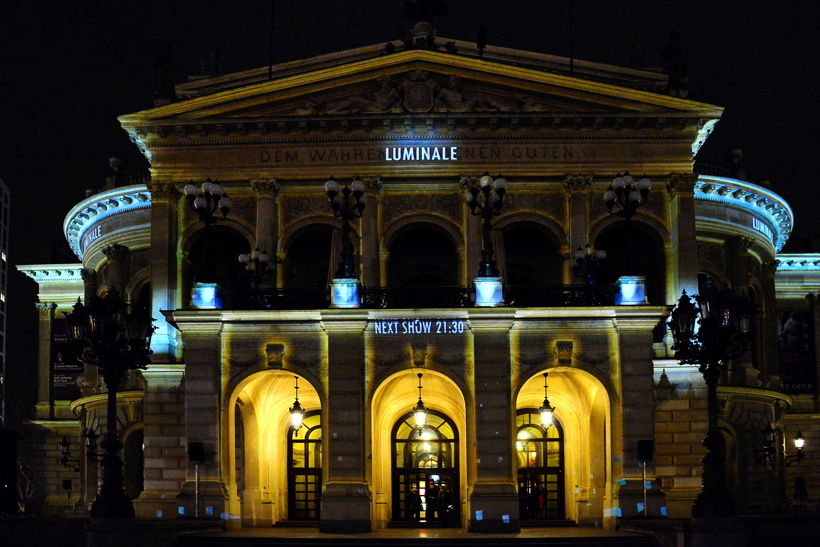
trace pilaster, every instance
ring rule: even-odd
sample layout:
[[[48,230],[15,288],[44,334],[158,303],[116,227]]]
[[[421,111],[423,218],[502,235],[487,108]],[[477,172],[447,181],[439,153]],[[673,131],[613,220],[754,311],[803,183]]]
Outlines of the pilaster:
[[[579,248],[584,248],[589,241],[589,191],[593,177],[585,175],[572,175],[566,177],[563,184],[567,194],[569,226],[569,250],[571,255]],[[567,266],[564,273],[564,281],[572,284],[572,274],[569,268],[572,261],[567,261]]]
[[[468,532],[513,533],[520,531],[519,508],[514,460],[514,436],[515,406],[512,401],[511,378],[511,356],[509,332],[512,326],[514,314],[500,312],[471,321],[474,351],[474,412],[475,480],[468,492]]]
[[[41,420],[52,418],[51,382],[51,348],[54,313],[58,306],[54,303],[36,303],[39,314],[38,351],[38,394],[36,406],[36,418]]]
[[[753,243],[753,239],[737,236],[726,239],[727,272],[732,286],[732,291],[737,297],[743,292],[748,295],[750,274],[748,265],[750,257],[749,250]],[[733,385],[759,387],[759,373],[754,367],[752,361],[752,352],[749,351],[731,362],[729,372],[729,381]]]
[[[256,210],[256,247],[274,257],[276,253],[276,247],[278,240],[278,216],[277,203],[279,188],[276,179],[261,179],[250,181],[256,196],[257,205]]]
[[[697,241],[695,223],[695,208],[694,189],[699,175],[692,173],[672,173],[667,184],[667,189],[670,202],[670,218],[675,220],[672,223],[672,241],[676,243],[677,271],[677,287],[671,287],[675,301],[684,289],[689,294],[698,294],[698,262],[692,258],[697,256]]]
[[[368,199],[367,206],[360,221],[361,231],[361,282],[363,286],[368,287],[380,286],[380,257],[379,248],[380,240],[379,236],[380,232],[380,196],[383,185],[380,178],[364,178],[364,182]]]
[[[122,245],[114,244],[103,247],[102,251],[108,262],[108,268],[109,288],[114,287],[119,293],[124,301],[130,300],[125,293],[129,277],[128,266],[128,259],[129,249]]]
[[[162,310],[178,309],[177,278],[178,266],[176,252],[176,244],[179,226],[179,199],[181,194],[178,188],[172,183],[152,181],[147,185],[152,197],[151,214],[151,230],[150,271],[152,299],[151,305],[152,317],[159,318],[163,317]],[[151,348],[153,352],[152,360],[156,362],[171,362],[177,359],[177,333],[166,321],[157,321],[156,325],[157,329],[152,337]]]
[[[328,310],[321,315],[327,335],[328,366],[327,409],[323,414],[324,422],[323,433],[327,439],[327,451],[330,455],[321,503],[320,532],[335,533],[368,532],[372,530],[372,496],[366,477],[366,438],[364,398],[365,373],[364,331],[367,324],[367,313]]]

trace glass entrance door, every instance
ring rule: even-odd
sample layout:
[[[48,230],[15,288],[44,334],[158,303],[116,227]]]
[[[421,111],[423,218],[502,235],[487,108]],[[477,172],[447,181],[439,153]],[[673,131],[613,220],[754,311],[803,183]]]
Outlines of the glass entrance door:
[[[446,415],[428,409],[427,424],[422,429],[414,426],[412,413],[405,414],[394,426],[392,433],[393,459],[392,463],[393,507],[393,520],[411,522],[448,524],[460,521],[459,477],[458,468],[458,432],[454,424]]]
[[[537,409],[522,409],[517,412],[517,431],[516,452],[518,456],[518,486],[521,521],[565,519],[564,469],[564,453],[563,432],[560,424],[553,416],[553,425],[545,430],[541,425],[540,415]]]
[[[322,479],[322,441],[320,417],[320,411],[313,411],[305,414],[302,427],[297,430],[290,427],[288,441],[288,519],[301,521],[308,520],[319,520]]]

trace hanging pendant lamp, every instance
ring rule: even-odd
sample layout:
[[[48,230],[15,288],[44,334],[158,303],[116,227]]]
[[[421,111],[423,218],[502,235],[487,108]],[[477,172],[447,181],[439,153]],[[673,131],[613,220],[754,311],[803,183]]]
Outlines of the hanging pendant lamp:
[[[422,373],[418,373],[419,383],[418,387],[419,393],[419,398],[417,404],[413,410],[415,425],[418,428],[422,428],[426,425],[427,411],[423,403],[422,398],[422,385],[421,383]]]
[[[544,383],[545,397],[539,412],[541,416],[542,427],[546,429],[550,427],[553,423],[553,413],[555,409],[551,407],[547,397],[547,380],[548,372],[543,374],[544,379]]]
[[[301,406],[298,399],[298,377],[295,377],[295,400],[293,406],[289,409],[291,416],[291,424],[293,428],[296,432],[301,428],[305,411]]]

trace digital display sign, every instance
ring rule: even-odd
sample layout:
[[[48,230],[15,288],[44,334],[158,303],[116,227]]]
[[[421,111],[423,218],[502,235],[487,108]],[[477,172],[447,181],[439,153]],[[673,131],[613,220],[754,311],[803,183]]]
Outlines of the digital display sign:
[[[375,334],[380,335],[396,336],[422,334],[462,334],[466,331],[465,321],[461,319],[454,319],[440,318],[428,319],[383,319],[374,321],[374,328]]]

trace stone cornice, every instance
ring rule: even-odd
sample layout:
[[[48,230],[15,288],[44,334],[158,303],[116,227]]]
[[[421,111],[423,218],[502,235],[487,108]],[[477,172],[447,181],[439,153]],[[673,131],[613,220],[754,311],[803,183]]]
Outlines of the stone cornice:
[[[80,262],[75,264],[56,264],[34,265],[18,265],[17,269],[41,285],[51,283],[82,282],[82,272],[83,266]]]
[[[83,238],[89,228],[104,218],[143,208],[151,208],[151,195],[146,185],[135,185],[106,191],[89,197],[73,207],[64,220],[63,227],[65,235],[73,252],[82,260],[83,255],[81,244]]]
[[[793,228],[793,213],[787,202],[778,195],[766,189],[751,183],[729,178],[706,175],[700,175],[698,180],[695,184],[695,199],[716,202],[733,207],[744,209],[755,216],[761,217],[775,229],[773,243],[776,251],[780,250],[788,239]]]

